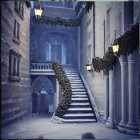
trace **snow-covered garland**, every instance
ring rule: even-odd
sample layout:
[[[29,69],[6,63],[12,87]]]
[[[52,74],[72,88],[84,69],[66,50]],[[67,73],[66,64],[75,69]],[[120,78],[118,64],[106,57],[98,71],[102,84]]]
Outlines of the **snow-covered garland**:
[[[56,25],[60,25],[74,27],[78,27],[80,24],[78,20],[76,19],[72,19],[57,17],[51,17],[43,16],[39,19],[36,19],[34,16],[34,20],[36,23],[40,23],[45,24],[43,23],[47,24]],[[91,10],[92,6],[94,3],[95,2],[85,2],[86,6],[85,7],[86,13],[87,13]]]
[[[72,19],[57,17],[49,17],[43,16],[39,19],[36,19],[34,16],[34,20],[36,23],[40,23],[45,24],[43,23],[54,25],[60,25],[74,27],[78,27],[79,25],[79,23],[77,19]]]
[[[59,82],[59,83],[61,86],[63,93],[63,95],[62,95],[60,103],[59,103],[57,108],[55,112],[55,116],[57,116],[61,118],[63,117],[63,116],[66,112],[71,102],[72,92],[71,85],[69,79],[68,79],[64,70],[62,66],[62,64],[61,66],[58,62],[54,62],[52,65],[52,69],[53,69],[56,75],[56,77]]]
[[[119,49],[118,56],[120,57],[122,55],[128,55],[134,51],[138,46],[139,42],[139,23],[134,24],[136,25],[131,25],[131,27],[122,35],[117,39],[119,45]],[[109,46],[108,50],[103,57],[103,58],[96,57],[92,59],[92,63],[93,65],[94,71],[99,72],[102,70],[105,72],[109,70],[113,69],[113,65],[117,64],[116,63],[116,57],[115,57],[111,46],[110,48]]]

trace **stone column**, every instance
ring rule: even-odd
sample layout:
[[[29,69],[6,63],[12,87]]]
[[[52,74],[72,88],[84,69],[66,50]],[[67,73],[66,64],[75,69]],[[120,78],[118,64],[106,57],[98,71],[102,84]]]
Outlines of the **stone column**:
[[[125,132],[125,126],[128,120],[127,118],[128,116],[128,101],[127,103],[128,97],[128,89],[127,91],[128,87],[128,69],[127,56],[125,55],[121,55],[119,59],[121,66],[121,120],[118,126],[118,130],[122,132]]]
[[[137,75],[138,77],[137,73],[136,60],[136,50],[134,53],[129,55],[128,58],[128,84],[129,82],[128,91],[129,95],[128,102],[128,112],[129,110],[128,118],[128,122],[126,126],[126,133],[131,134],[138,135],[139,133],[139,127],[137,119],[137,111],[140,111],[138,110],[137,109],[137,102],[138,98],[137,89],[138,88],[137,85]]]
[[[106,127],[110,128],[114,128],[114,70],[109,70],[109,117],[106,123]]]
[[[56,108],[57,108],[59,101],[59,83],[57,79],[56,80],[56,94],[54,95],[56,95],[55,99],[56,103],[55,101],[56,105],[55,103]]]
[[[106,85],[106,89],[105,102],[105,110],[104,113],[105,111],[104,118],[104,119],[106,122],[109,116],[109,72],[107,72],[109,71],[105,72],[105,77]]]

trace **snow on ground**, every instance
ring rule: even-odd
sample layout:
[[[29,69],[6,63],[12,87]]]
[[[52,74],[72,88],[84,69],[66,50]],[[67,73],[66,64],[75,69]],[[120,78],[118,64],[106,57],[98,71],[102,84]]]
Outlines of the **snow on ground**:
[[[1,129],[2,130],[1,135],[2,135],[2,139],[36,139],[40,136],[43,136],[45,140],[46,139],[81,139],[81,135],[86,132],[90,132],[93,133],[97,140],[98,139],[138,139],[138,136],[135,136],[123,134],[119,132],[115,129],[110,129],[105,127],[103,123],[102,125],[100,122],[95,123],[91,123],[73,124],[74,123],[66,124],[58,124],[52,123],[48,117],[44,116],[33,116],[31,117],[25,118],[25,119],[10,125]]]

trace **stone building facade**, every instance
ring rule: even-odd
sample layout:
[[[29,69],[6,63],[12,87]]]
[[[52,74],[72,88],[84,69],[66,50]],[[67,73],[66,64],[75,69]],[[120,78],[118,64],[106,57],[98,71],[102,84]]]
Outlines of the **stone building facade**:
[[[30,45],[30,56],[31,64],[36,63],[40,64],[51,63],[56,61],[63,65],[65,67],[73,67],[77,68],[78,64],[78,58],[76,54],[78,53],[77,43],[77,27],[68,27],[57,25],[54,26],[49,24],[39,24],[37,23],[33,20],[34,16],[34,11],[32,8],[31,13],[31,26],[30,24],[31,29],[30,36],[31,36]],[[62,93],[57,80],[53,72],[49,75],[47,70],[44,74],[43,76],[31,74],[32,91],[33,97],[34,95],[33,102],[33,107],[32,113],[44,113],[49,114],[54,112],[60,99]],[[43,16],[54,17],[71,18],[75,18],[75,12],[73,8],[72,7],[71,3],[63,2],[41,2],[41,5],[43,9],[44,7]],[[38,84],[34,84],[37,79],[40,79],[44,84],[40,85],[38,88]],[[44,88],[48,93],[43,95],[42,93],[41,95],[41,89]],[[52,85],[53,92],[52,93],[48,90],[50,84],[51,85]],[[36,95],[35,89],[38,90],[40,96]],[[47,79],[44,81],[49,81],[47,85],[43,81],[43,79]],[[45,96],[45,101],[43,101],[41,96]],[[44,109],[42,109],[44,105],[42,104],[46,104]],[[39,108],[37,109],[33,110],[35,109],[34,108]],[[34,2],[33,5],[35,4]],[[38,102],[37,104],[35,103]]]
[[[2,1],[1,4],[1,58],[1,69],[2,73],[1,78],[1,93],[2,125],[5,126],[5,125],[20,119],[30,114],[31,112],[31,85],[30,80],[29,63],[29,59],[30,45],[29,47],[30,36],[29,31],[30,33],[30,3],[21,1]]]
[[[88,62],[92,64],[92,57],[103,57],[108,47],[113,43],[115,38],[114,31],[115,29],[117,32],[117,38],[122,34],[129,28],[131,24],[137,23],[139,19],[138,6],[138,2],[96,2],[88,14],[83,14],[78,32],[79,32],[78,49],[78,67],[85,84],[89,92],[93,106],[97,112],[97,117],[108,127],[114,128],[114,127],[118,126],[118,130],[122,132],[127,133],[133,134],[138,133],[139,104],[138,97],[139,99],[138,86],[138,71],[138,50],[136,50],[132,56],[136,58],[131,58],[134,63],[136,69],[135,73],[130,73],[132,67],[130,68],[131,59],[129,62],[129,56],[125,56],[125,60],[122,60],[122,56],[118,58],[117,63],[114,68],[114,71],[107,73],[102,72],[98,73],[93,70],[89,72],[87,71],[85,66]],[[135,107],[137,109],[132,112],[130,105],[131,103],[130,94],[135,94],[135,98],[133,100],[135,103]],[[130,80],[132,75],[133,79],[136,83],[132,90],[136,92],[131,93],[129,88],[132,84]],[[129,118],[136,120],[133,122],[135,127],[127,127],[127,122],[129,125]],[[126,118],[122,126],[120,123],[124,114]],[[122,88],[125,89],[125,97],[123,97]],[[125,78],[125,85],[122,85],[123,82],[122,79]],[[125,72],[123,68],[125,62]],[[128,115],[132,114],[132,118]],[[123,109],[125,105],[125,112]],[[125,75],[122,75],[124,71]],[[111,123],[109,122],[111,118]],[[137,75],[135,78],[135,74]]]

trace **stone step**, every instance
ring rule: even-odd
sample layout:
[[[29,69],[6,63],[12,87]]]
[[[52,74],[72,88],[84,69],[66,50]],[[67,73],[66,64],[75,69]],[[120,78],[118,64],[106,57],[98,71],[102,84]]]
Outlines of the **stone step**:
[[[79,74],[66,74],[68,78],[69,77],[80,77]]]
[[[93,118],[94,114],[92,113],[82,113],[80,114],[65,114],[64,117],[68,117],[73,116],[75,117],[80,116],[92,116]]]
[[[66,123],[92,123],[97,122],[96,119],[63,119],[62,121]]]
[[[71,103],[88,103],[90,101],[88,100],[71,100]]]
[[[75,91],[72,91],[72,94],[75,95],[85,95],[86,94],[87,96],[87,92],[83,91],[79,92]]]
[[[78,77],[69,77],[67,78],[71,81],[72,80],[80,80],[80,78]]]
[[[66,73],[67,77],[71,76],[72,77],[78,76],[79,78],[79,74],[77,73]]]
[[[75,75],[73,74],[79,75],[79,73],[75,71],[70,71],[72,72],[68,71],[65,71],[66,75]]]
[[[83,82],[82,84],[74,83],[73,83],[72,82],[71,86],[84,86]]]
[[[93,113],[93,110],[77,110],[73,109],[75,110],[68,110],[67,109],[66,114],[73,114],[80,113],[78,114],[85,113]]]
[[[84,88],[86,87],[82,86],[77,87],[79,86],[71,86],[72,89],[80,89],[78,88],[82,89],[86,89]]]
[[[77,81],[78,80],[69,80],[71,84],[83,84],[81,80]]]
[[[85,108],[89,107],[93,107],[90,105],[71,105],[69,107],[71,108],[80,107],[80,108],[87,107]]]
[[[84,89],[73,89],[72,87],[72,91],[77,91],[75,92],[82,91],[86,91],[84,87]]]
[[[95,119],[95,118],[94,114],[93,116],[88,115],[87,117],[87,115],[85,116],[82,115],[81,117],[80,115],[85,113],[81,113],[82,114],[73,114],[78,116],[73,116],[72,114],[69,116],[63,116],[63,119]],[[90,113],[86,113],[85,114],[89,114]],[[91,114],[92,114],[92,113],[91,112]]]
[[[71,98],[72,102],[74,100],[82,100],[80,101],[86,100],[90,100],[88,98],[84,98],[78,97],[80,98],[76,97],[78,98]]]
[[[84,85],[72,84],[71,87],[80,87],[78,88],[83,87],[85,88],[85,86]]]
[[[89,101],[88,103],[72,103],[69,105],[90,105]]]
[[[73,78],[77,78],[82,79],[78,76],[67,76],[67,77],[72,79]]]
[[[82,97],[86,97],[87,98],[89,96],[85,95],[72,95],[72,99],[74,96],[74,98],[78,97],[76,98]]]
[[[74,108],[68,108],[68,110],[70,110],[74,111],[72,110],[76,111],[80,111],[84,110],[91,111],[93,109],[90,107],[85,107],[79,108],[81,107],[76,107]]]
[[[72,82],[82,82],[81,79],[69,79],[71,83]]]

